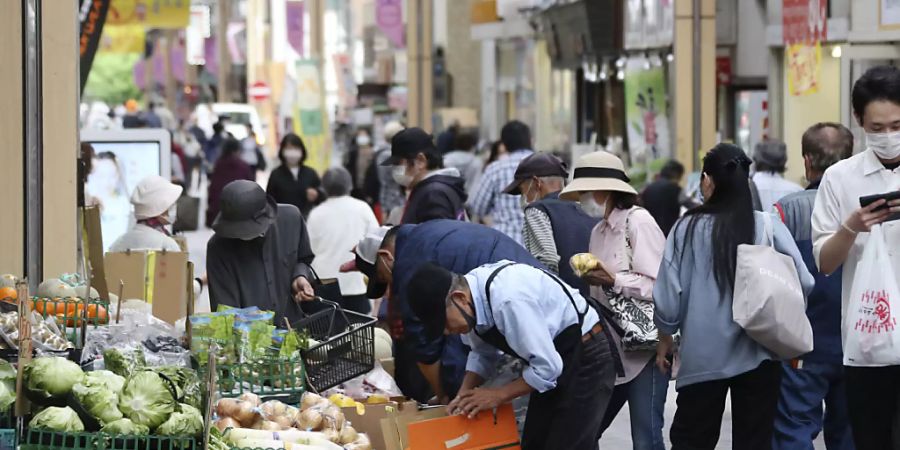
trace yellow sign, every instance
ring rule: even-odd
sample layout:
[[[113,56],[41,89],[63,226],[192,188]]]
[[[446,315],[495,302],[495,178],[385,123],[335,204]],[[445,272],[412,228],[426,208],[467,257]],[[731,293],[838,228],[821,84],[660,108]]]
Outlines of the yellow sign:
[[[818,92],[821,75],[821,44],[817,41],[814,45],[802,44],[793,44],[787,47],[787,74],[789,91],[792,96],[800,96]]]
[[[117,53],[143,53],[145,49],[145,28],[139,25],[130,25],[110,26],[108,25],[103,28],[99,49],[100,52]]]
[[[189,23],[191,0],[112,0],[106,21],[106,25],[141,25],[148,28],[164,28],[175,29],[186,28]]]

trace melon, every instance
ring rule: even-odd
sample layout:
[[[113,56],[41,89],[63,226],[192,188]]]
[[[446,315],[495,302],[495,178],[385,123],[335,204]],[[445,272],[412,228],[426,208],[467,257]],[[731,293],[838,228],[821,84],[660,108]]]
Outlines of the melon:
[[[388,332],[381,328],[374,328],[374,351],[376,360],[391,358],[393,354],[392,349],[392,341]]]
[[[77,297],[84,298],[86,297],[86,292],[87,286],[78,286],[74,288]],[[91,287],[90,290],[90,299],[99,299],[99,292],[95,288]]]
[[[38,286],[37,293],[37,297],[48,298],[60,298],[73,297],[77,295],[75,288],[74,288],[68,284],[57,279],[47,279]]]
[[[15,275],[9,274],[0,275],[0,288],[4,287],[15,288],[18,281],[18,279]]]

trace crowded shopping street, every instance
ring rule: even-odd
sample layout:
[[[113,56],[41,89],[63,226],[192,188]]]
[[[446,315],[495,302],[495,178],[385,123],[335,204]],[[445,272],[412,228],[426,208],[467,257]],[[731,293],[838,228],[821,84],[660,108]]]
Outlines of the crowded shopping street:
[[[900,0],[3,0],[0,56],[9,62],[0,76],[1,205],[0,298],[0,450],[900,450]]]

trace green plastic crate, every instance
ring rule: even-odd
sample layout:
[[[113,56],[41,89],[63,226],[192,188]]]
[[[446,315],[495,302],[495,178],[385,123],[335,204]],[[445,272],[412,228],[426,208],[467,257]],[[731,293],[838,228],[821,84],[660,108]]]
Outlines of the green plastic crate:
[[[222,397],[237,397],[245,393],[251,393],[265,397],[285,396],[292,398],[299,398],[306,390],[306,370],[302,359],[298,357],[293,359],[287,360],[274,357],[268,357],[258,361],[217,366],[217,392]],[[201,377],[205,377],[206,367],[199,367]]]
[[[193,437],[141,436],[121,436],[102,433],[69,433],[34,430],[26,430],[20,446],[20,450],[113,450],[200,450],[201,446]]]
[[[53,316],[57,319],[57,324],[61,331],[67,335],[81,327],[81,320],[80,313],[84,307],[84,303],[83,299],[77,298],[66,299],[58,298],[49,298],[33,297],[32,310],[37,312],[44,317]],[[87,302],[88,313],[94,312],[94,317],[88,317],[86,320],[88,325],[94,327],[109,324],[109,302],[97,299],[92,299]]]

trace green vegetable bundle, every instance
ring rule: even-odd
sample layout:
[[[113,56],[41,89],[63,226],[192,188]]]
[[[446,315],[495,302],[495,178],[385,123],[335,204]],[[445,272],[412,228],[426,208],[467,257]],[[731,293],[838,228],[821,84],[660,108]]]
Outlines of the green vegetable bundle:
[[[84,431],[84,425],[75,411],[68,407],[48,407],[35,415],[29,423],[29,428],[40,430],[62,432],[79,432]]]

